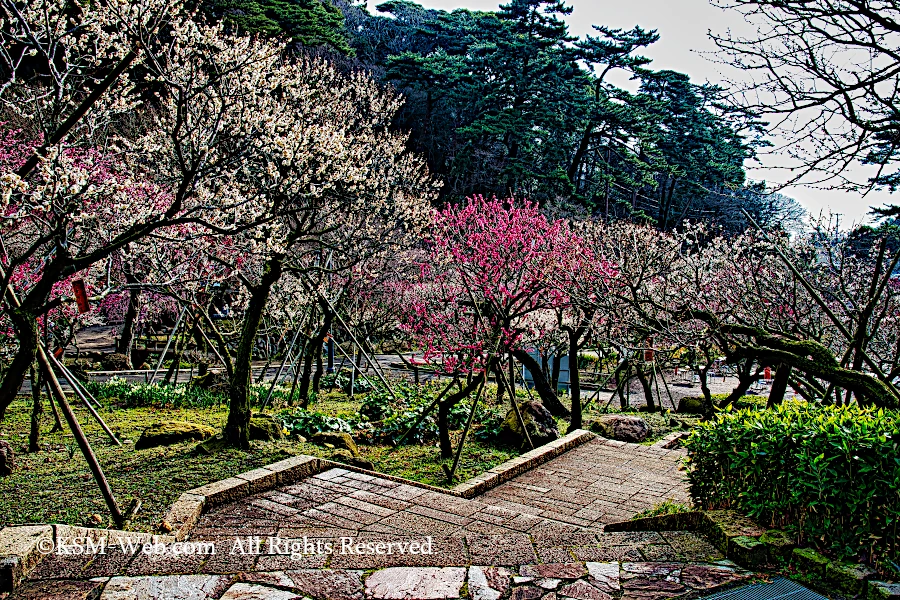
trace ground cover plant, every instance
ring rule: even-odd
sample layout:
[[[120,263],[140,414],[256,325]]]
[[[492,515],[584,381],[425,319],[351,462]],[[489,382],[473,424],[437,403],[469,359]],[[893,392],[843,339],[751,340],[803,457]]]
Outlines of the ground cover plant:
[[[771,410],[739,409],[722,413],[712,420],[698,425],[685,443],[690,456],[689,482],[692,496],[704,508],[738,508],[768,527],[785,529],[795,535],[802,543],[818,547],[841,558],[862,559],[877,563],[900,557],[900,459],[900,412],[881,409],[865,409],[858,406],[821,406],[793,400]]]

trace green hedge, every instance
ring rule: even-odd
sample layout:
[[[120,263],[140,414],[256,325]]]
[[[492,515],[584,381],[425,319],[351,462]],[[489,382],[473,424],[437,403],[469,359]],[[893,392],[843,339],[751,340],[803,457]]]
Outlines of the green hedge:
[[[839,407],[820,406],[801,402],[787,402],[772,410],[738,410],[721,413],[715,420],[699,425],[686,441],[691,467],[688,473],[691,494],[696,502],[706,508],[736,508],[766,526],[784,528],[796,534],[801,542],[819,547],[843,558],[863,557],[872,562],[900,557],[900,412],[864,409],[855,405]]]

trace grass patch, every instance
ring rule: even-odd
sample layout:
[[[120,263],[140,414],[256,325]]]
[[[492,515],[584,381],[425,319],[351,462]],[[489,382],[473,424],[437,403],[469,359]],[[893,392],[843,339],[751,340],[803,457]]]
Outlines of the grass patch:
[[[691,508],[683,504],[677,503],[671,500],[667,500],[656,504],[650,509],[637,513],[631,517],[631,520],[683,513],[692,511]]]
[[[134,446],[144,428],[157,421],[174,420],[194,422],[220,429],[225,423],[228,409],[219,406],[199,407],[105,407],[99,413],[125,445],[114,447],[87,411],[73,403],[73,407],[100,461],[119,504],[123,507],[135,496],[142,500],[143,508],[131,525],[132,530],[153,531],[168,508],[184,491],[298,454],[331,457],[331,450],[293,440],[254,444],[249,451],[229,449],[210,455],[190,454],[195,442],[135,451]],[[31,399],[17,398],[9,408],[5,419],[0,425],[0,438],[11,443],[17,456],[14,474],[0,479],[0,527],[24,523],[59,523],[82,525],[95,513],[106,521],[108,510],[69,429],[51,434],[52,416],[45,402],[40,453],[26,453]],[[361,455],[372,462],[380,472],[442,487],[453,487],[446,481],[436,443],[406,445],[395,450],[388,446],[359,444]],[[462,456],[455,484],[519,455],[518,450],[485,444],[469,436]],[[344,395],[333,393],[322,394],[310,408],[324,414],[345,417],[358,412],[359,400],[352,402]],[[461,432],[454,432],[454,444]]]

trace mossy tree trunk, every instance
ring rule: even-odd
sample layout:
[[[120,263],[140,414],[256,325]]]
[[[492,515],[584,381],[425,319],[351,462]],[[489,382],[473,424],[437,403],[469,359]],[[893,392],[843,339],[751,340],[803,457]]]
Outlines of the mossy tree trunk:
[[[227,422],[223,433],[227,444],[244,449],[249,449],[249,426],[251,415],[249,392],[252,373],[252,356],[263,313],[273,286],[281,276],[283,269],[283,257],[279,255],[268,260],[265,265],[259,283],[250,288],[250,300],[244,315],[240,338],[233,362],[234,366],[229,382],[229,412]]]

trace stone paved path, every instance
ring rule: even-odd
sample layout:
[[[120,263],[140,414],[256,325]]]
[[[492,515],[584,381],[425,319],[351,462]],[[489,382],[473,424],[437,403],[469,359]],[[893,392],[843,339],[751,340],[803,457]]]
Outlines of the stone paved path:
[[[601,524],[626,520],[635,514],[670,499],[683,504],[690,504],[684,473],[679,470],[686,452],[682,449],[666,449],[655,446],[644,446],[599,438],[574,449],[487,492],[478,499],[485,503],[581,526],[597,526]]]
[[[424,600],[465,597],[475,600],[558,600],[662,600],[740,580],[749,575],[728,561],[704,537],[688,532],[603,533],[602,523],[623,519],[663,499],[687,500],[679,465],[680,452],[600,440],[587,443],[472,500],[338,468],[215,508],[202,516],[187,542],[206,544],[204,551],[169,544],[149,553],[110,548],[105,554],[86,556],[49,555],[11,599],[134,600],[161,598],[176,600],[233,600],[310,598],[345,600]]]

